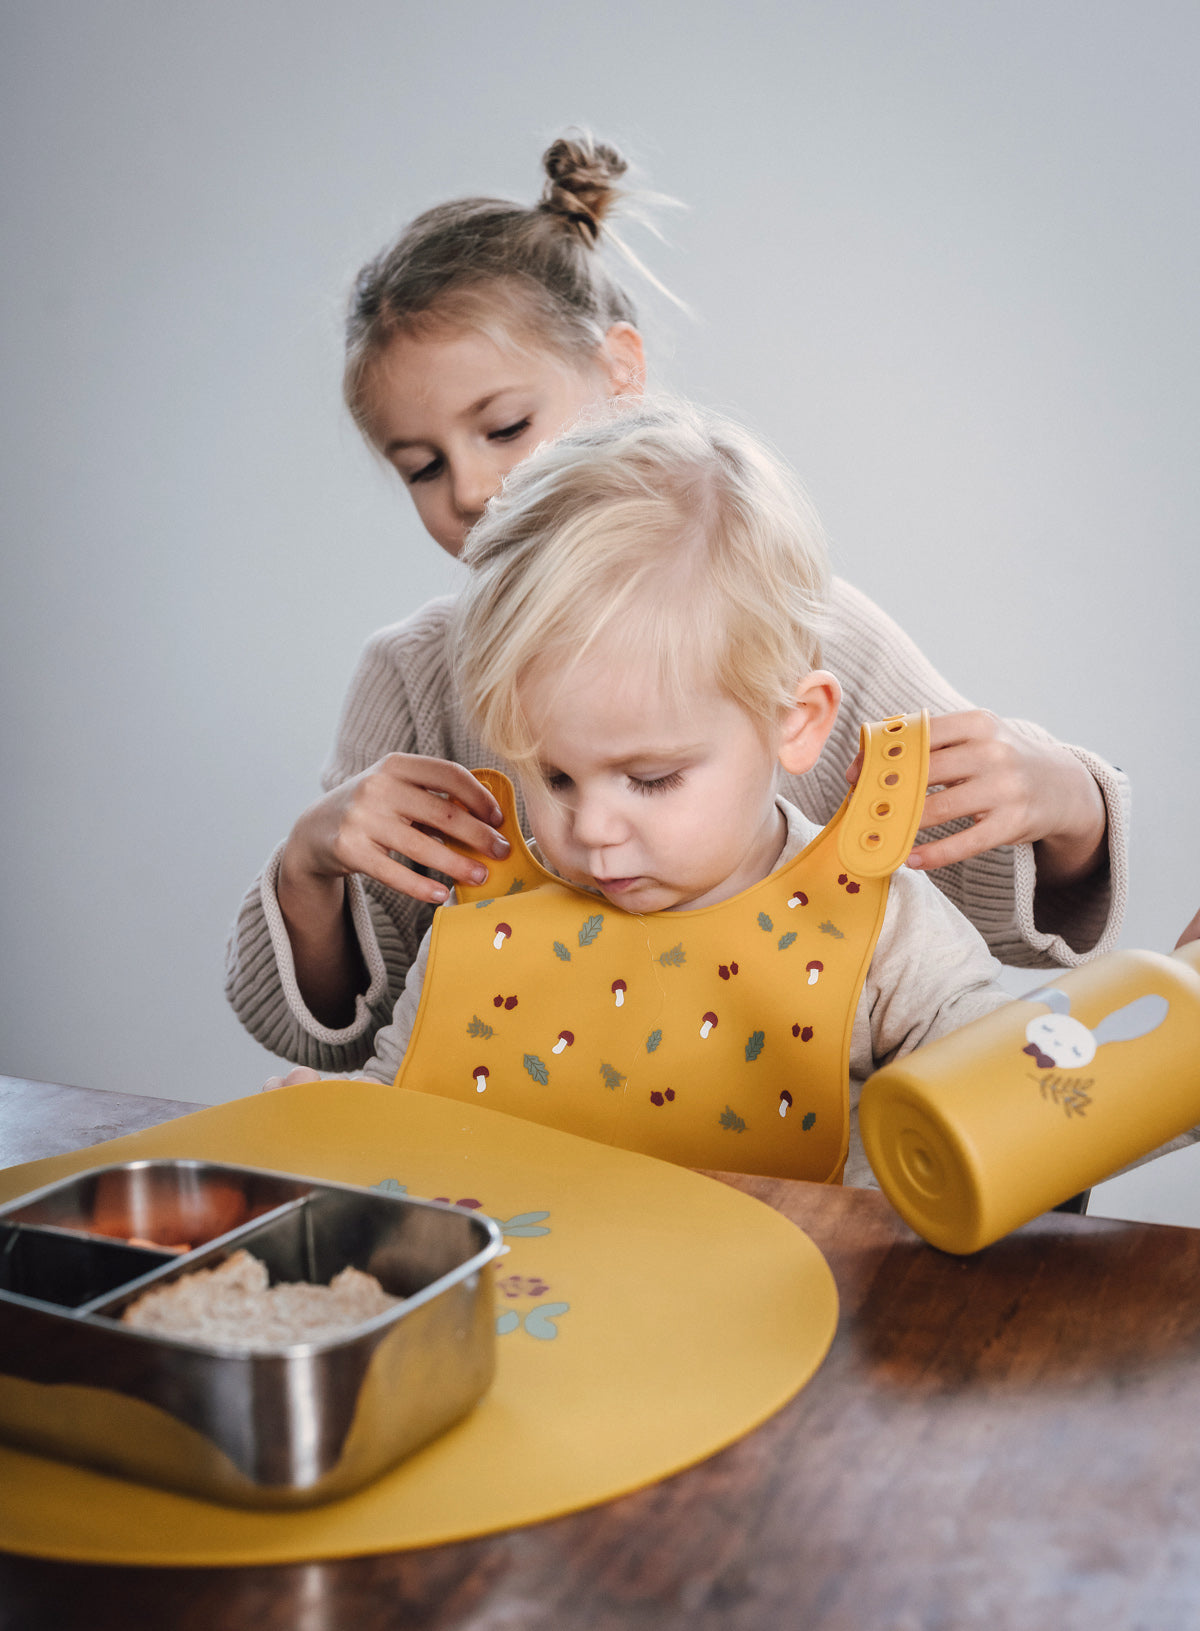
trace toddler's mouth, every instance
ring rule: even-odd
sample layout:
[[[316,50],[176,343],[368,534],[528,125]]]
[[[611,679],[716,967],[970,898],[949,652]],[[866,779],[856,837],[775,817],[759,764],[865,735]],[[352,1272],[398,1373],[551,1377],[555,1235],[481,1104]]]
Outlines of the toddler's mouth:
[[[641,880],[635,877],[625,878],[603,878],[597,877],[592,880],[596,887],[605,893],[618,893],[628,889]]]

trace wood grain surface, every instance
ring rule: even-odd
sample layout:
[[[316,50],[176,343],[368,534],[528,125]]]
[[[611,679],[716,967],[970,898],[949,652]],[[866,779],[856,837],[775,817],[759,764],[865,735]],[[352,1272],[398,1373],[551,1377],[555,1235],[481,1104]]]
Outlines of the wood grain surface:
[[[947,1257],[913,1237],[877,1193],[741,1177],[733,1181],[803,1227],[823,1250],[838,1281],[842,1312],[833,1348],[813,1382],[764,1427],[704,1464],[642,1492],[568,1518],[482,1540],[412,1553],[297,1566],[202,1570],[109,1569],[0,1557],[0,1627],[122,1630],[137,1625],[192,1631],[311,1631],[414,1627],[440,1631],[604,1631],[615,1627],[678,1631],[876,1631],[1041,1631],[1194,1631],[1200,1622],[1200,1231],[1051,1214],[969,1260]]]

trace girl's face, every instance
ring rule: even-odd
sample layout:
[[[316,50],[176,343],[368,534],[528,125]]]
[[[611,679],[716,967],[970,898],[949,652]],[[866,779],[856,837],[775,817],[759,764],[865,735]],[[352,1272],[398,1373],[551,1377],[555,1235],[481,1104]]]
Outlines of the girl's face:
[[[584,411],[626,392],[641,392],[643,363],[640,337],[629,324],[615,325],[593,357],[577,363],[524,344],[504,349],[484,334],[470,330],[444,330],[421,336],[397,335],[375,362],[367,397],[370,436],[408,486],[424,527],[442,548],[457,558],[469,531],[510,470],[542,443],[555,438]]]

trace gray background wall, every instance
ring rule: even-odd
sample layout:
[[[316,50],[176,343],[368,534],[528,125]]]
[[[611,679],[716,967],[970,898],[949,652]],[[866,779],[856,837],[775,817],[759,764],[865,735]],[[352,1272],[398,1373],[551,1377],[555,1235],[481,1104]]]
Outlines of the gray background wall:
[[[215,1102],[256,1088],[273,1061],[242,1033],[222,1000],[222,941],[244,886],[316,788],[346,682],[365,635],[453,584],[455,570],[423,536],[396,479],[372,463],[338,405],[342,295],[356,266],[417,209],[467,191],[532,197],[543,145],[577,122],[628,145],[654,185],[691,206],[663,217],[668,245],[630,230],[640,252],[698,315],[690,322],[653,295],[642,300],[656,378],[744,416],[801,470],[833,536],[838,566],[892,612],[963,692],[1003,713],[1035,718],[1128,769],[1137,790],[1134,890],[1125,943],[1168,947],[1200,901],[1196,703],[1199,98],[1200,13],[1193,4],[936,0],[548,5],[271,0],[29,0],[3,8],[0,135],[8,295],[3,320],[4,561],[1,1068],[14,1073]]]

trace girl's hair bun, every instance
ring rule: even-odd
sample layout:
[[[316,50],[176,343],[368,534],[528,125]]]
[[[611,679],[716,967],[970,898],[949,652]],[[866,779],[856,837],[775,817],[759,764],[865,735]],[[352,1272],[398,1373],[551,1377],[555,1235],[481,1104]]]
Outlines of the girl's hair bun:
[[[560,216],[576,228],[589,246],[597,242],[604,220],[622,195],[615,183],[627,171],[627,163],[614,147],[595,141],[589,134],[558,138],[543,154],[543,165],[547,178],[539,206],[548,213]]]

